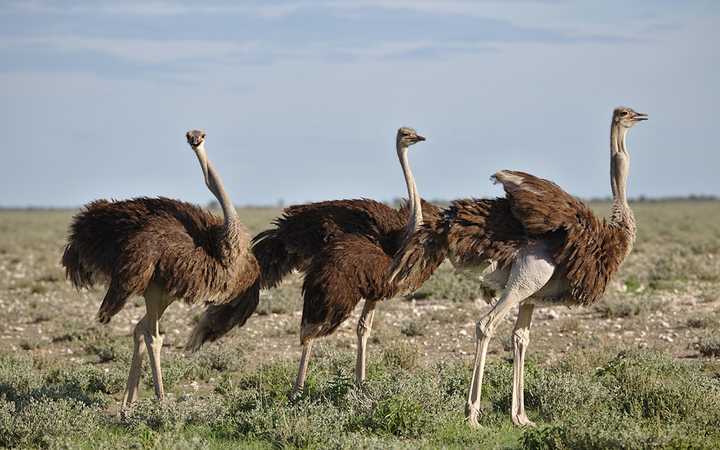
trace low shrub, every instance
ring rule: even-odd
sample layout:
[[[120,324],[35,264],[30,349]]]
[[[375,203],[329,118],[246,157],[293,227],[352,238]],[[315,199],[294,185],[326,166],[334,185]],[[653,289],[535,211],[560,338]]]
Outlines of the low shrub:
[[[382,361],[385,365],[406,370],[410,370],[414,369],[419,365],[421,356],[418,347],[406,342],[401,341],[393,344],[385,349],[382,356]]]
[[[697,345],[698,350],[703,356],[710,357],[720,357],[720,336],[716,334],[701,337]]]
[[[33,399],[19,407],[11,402],[0,399],[0,445],[8,447],[24,446],[37,447],[47,447],[57,438],[65,438],[69,436],[88,435],[94,433],[99,427],[99,412],[93,408],[89,408],[77,401],[68,399]]]
[[[155,431],[176,431],[187,425],[207,425],[211,426],[224,423],[225,417],[225,409],[220,399],[214,396],[209,398],[184,397],[176,401],[168,399],[161,401],[149,398],[139,400],[123,411],[121,417],[121,424],[133,430],[139,430],[145,427]]]

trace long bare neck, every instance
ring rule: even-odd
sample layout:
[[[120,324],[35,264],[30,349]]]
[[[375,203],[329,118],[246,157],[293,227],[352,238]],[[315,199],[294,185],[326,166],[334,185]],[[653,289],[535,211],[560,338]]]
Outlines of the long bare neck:
[[[619,124],[613,123],[611,127],[611,158],[610,171],[611,185],[613,196],[613,205],[612,210],[611,223],[622,228],[631,234],[631,237],[634,239],[636,228],[634,215],[628,204],[626,194],[627,181],[629,170],[630,161],[629,154],[626,147],[626,137],[628,129],[620,126]]]
[[[402,168],[408,192],[409,210],[409,217],[405,232],[405,240],[409,239],[412,234],[419,229],[423,221],[421,200],[416,187],[415,180],[410,167],[408,159],[408,147],[398,143],[397,148],[398,157]]]
[[[206,185],[216,198],[222,208],[224,219],[224,227],[226,239],[233,240],[238,237],[239,219],[237,213],[231,200],[225,189],[219,174],[210,160],[206,159],[207,173]]]

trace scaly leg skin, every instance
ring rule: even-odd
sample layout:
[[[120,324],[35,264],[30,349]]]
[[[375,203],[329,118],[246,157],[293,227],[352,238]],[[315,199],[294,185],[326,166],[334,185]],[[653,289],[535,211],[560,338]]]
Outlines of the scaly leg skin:
[[[159,321],[166,308],[173,300],[167,297],[159,288],[152,286],[145,293],[146,305],[147,313],[144,330],[144,336],[148,351],[150,361],[155,393],[158,400],[163,400],[164,394],[160,356],[163,342],[163,337],[160,333],[159,328]]]
[[[470,426],[475,427],[479,426],[478,420],[482,381],[489,342],[497,325],[513,307],[532,295],[543,287],[550,279],[554,271],[554,266],[549,257],[541,246],[528,246],[520,252],[513,264],[504,290],[499,300],[486,315],[477,322],[476,331],[476,351],[472,378],[466,406],[466,416]]]
[[[143,335],[145,327],[146,317],[145,315],[136,325],[133,332],[133,354],[126,389],[123,397],[122,408],[123,410],[137,400],[142,369],[142,361],[146,348],[143,339]]]
[[[517,320],[514,328],[513,335],[514,356],[513,361],[513,384],[511,414],[513,423],[517,426],[526,426],[533,427],[536,425],[529,420],[526,414],[524,404],[524,365],[525,353],[530,341],[530,330],[532,317],[534,306],[532,303],[524,303],[520,305]]]
[[[298,399],[302,395],[304,388],[313,340],[308,338],[303,345],[303,349],[298,372],[297,378],[290,396],[291,400]]]
[[[360,385],[365,381],[366,375],[366,352],[367,342],[371,332],[375,310],[376,302],[374,301],[366,300],[364,304],[363,310],[357,324],[357,331],[358,343],[356,365],[355,376],[356,374],[356,384]]]
[[[476,329],[476,348],[473,372],[466,405],[466,417],[470,426],[473,428],[479,427],[478,417],[479,413],[482,382],[486,360],[486,356],[490,340],[494,332],[496,326],[513,307],[523,299],[513,295],[507,295],[514,293],[510,292],[504,294],[492,309],[482,318],[477,322]]]

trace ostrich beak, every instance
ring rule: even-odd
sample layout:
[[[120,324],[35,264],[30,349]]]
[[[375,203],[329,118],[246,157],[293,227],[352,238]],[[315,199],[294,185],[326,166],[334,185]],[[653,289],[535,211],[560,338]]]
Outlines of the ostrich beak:
[[[421,142],[426,140],[426,138],[425,137],[420,135],[416,135],[415,137],[417,142]]]
[[[648,115],[645,113],[636,113],[635,117],[634,115],[634,120],[639,121],[649,120],[648,119]]]

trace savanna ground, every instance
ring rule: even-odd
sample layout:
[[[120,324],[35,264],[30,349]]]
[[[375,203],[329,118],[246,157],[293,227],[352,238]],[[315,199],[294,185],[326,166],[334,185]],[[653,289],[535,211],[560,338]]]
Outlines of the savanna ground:
[[[164,341],[163,362],[167,400],[155,403],[147,369],[140,401],[122,417],[117,413],[128,369],[132,328],[145,311],[141,298],[133,301],[105,327],[94,321],[104,290],[76,292],[65,279],[59,261],[72,212],[0,211],[0,446],[68,448],[371,448],[720,448],[720,214],[719,201],[635,203],[639,228],[637,245],[601,302],[587,309],[547,308],[536,309],[527,364],[526,404],[537,429],[513,428],[509,418],[511,379],[511,318],[504,322],[491,346],[483,391],[482,429],[470,430],[462,419],[471,370],[475,322],[487,309],[476,282],[445,265],[413,298],[397,298],[379,305],[370,344],[369,380],[362,388],[353,385],[356,314],[331,337],[318,341],[313,352],[306,395],[293,403],[287,401],[299,356],[300,276],[293,276],[280,288],[263,294],[258,312],[242,329],[190,356],[181,348],[203,307],[174,303],[163,316]],[[278,209],[241,209],[240,214],[253,233],[265,228]],[[594,204],[599,213],[607,213],[608,204]]]

